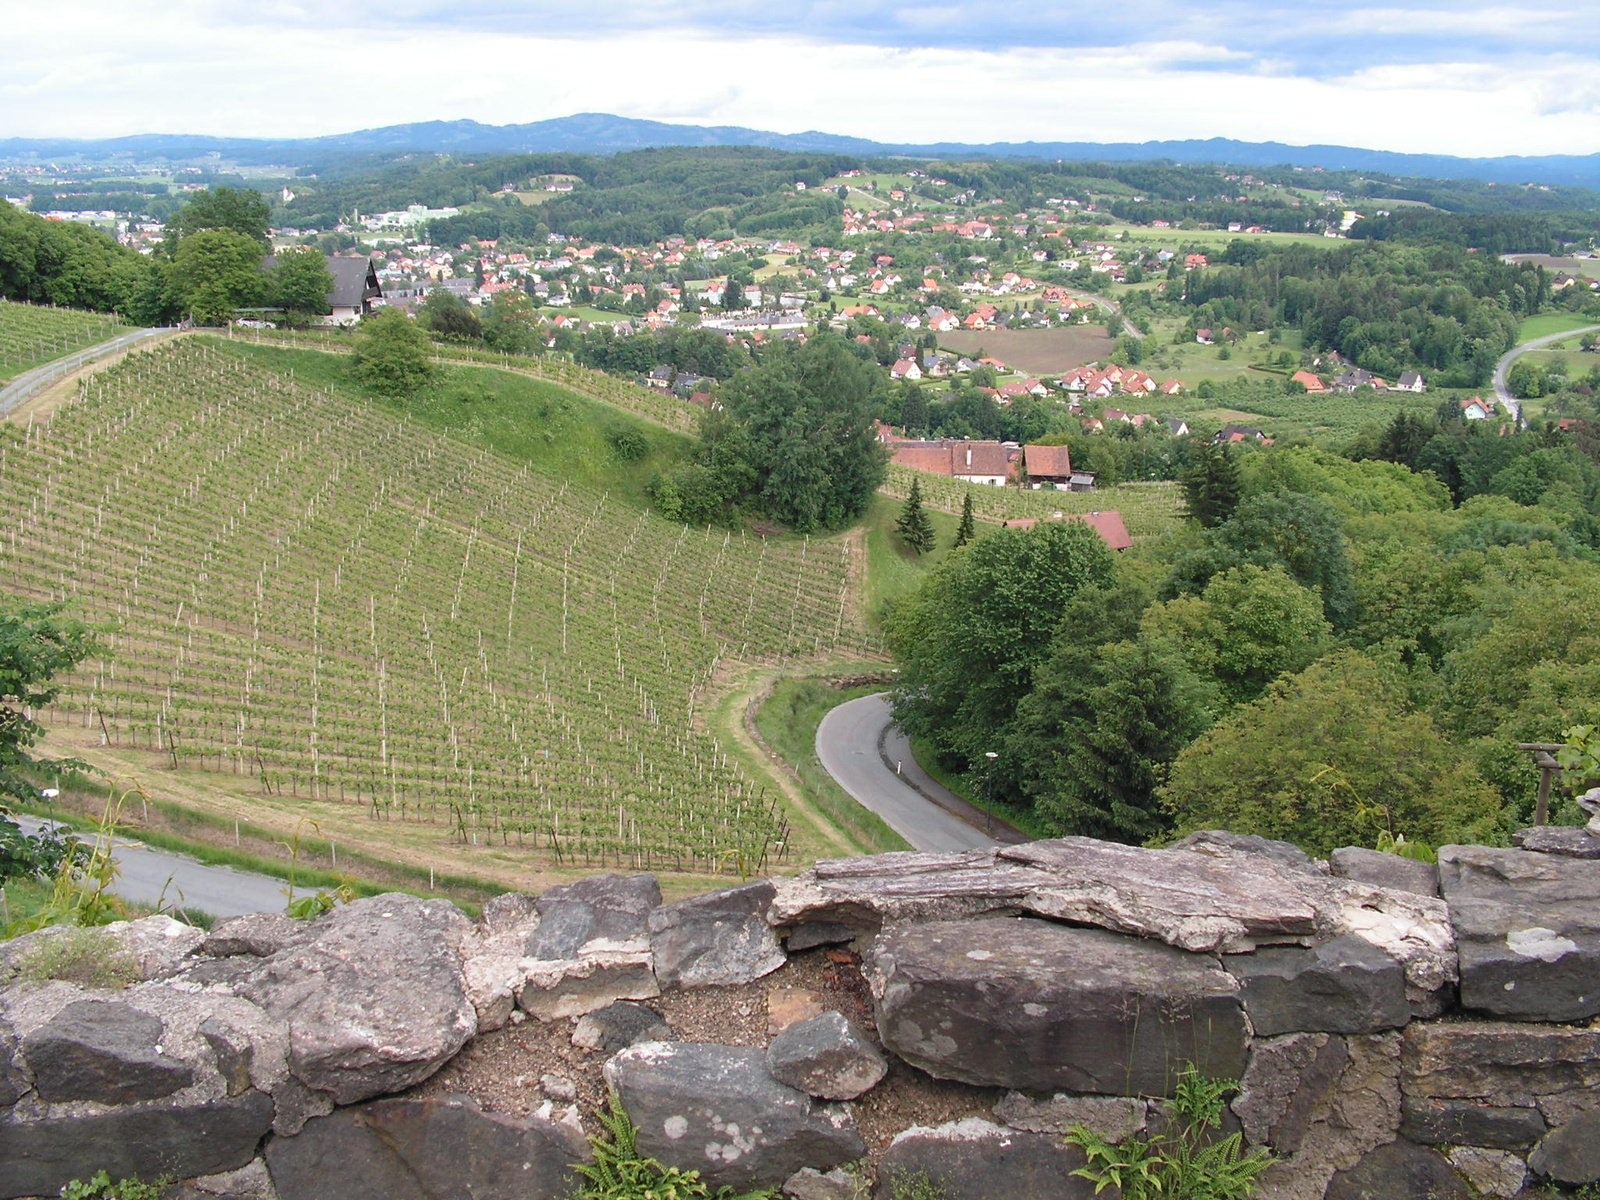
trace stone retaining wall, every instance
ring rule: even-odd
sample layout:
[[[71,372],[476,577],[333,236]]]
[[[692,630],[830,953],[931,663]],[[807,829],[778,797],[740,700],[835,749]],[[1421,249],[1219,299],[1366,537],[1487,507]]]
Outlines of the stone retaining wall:
[[[902,1131],[878,1156],[877,1196],[888,1199],[893,1172],[927,1170],[953,1200],[1090,1196],[1060,1133],[1080,1121],[1117,1140],[1152,1126],[1184,1065],[1241,1081],[1229,1125],[1278,1156],[1258,1193],[1265,1200],[1518,1196],[1542,1180],[1581,1185],[1600,1173],[1600,865],[1569,837],[1544,850],[1445,847],[1436,867],[1352,848],[1319,863],[1283,842],[1204,833],[1162,852],[1072,838],[993,850],[825,861],[796,878],[761,881],[665,906],[652,876],[606,876],[490,902],[475,923],[449,903],[395,894],[358,901],[310,923],[267,914],[222,921],[209,935],[159,916],[96,931],[46,930],[0,948],[0,1197],[55,1195],[67,1180],[92,1174],[180,1178],[185,1199],[540,1200],[565,1195],[587,1150],[581,1113],[551,1101],[524,1118],[487,1111],[471,1098],[414,1091],[477,1036],[516,1022],[563,1022],[634,1116],[643,1152],[736,1188],[783,1185],[801,1200],[845,1200],[874,1186],[844,1168],[866,1152],[856,1117],[894,1061],[979,1091],[992,1115]],[[788,1025],[765,1048],[677,1040],[649,1003],[664,992],[752,983],[799,955],[850,945],[871,990],[873,1029],[830,1011]]]

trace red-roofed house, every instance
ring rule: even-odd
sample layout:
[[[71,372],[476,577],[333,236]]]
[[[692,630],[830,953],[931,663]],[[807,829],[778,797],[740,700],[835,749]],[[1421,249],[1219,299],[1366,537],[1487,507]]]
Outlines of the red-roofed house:
[[[1290,379],[1303,385],[1307,393],[1314,394],[1323,393],[1328,390],[1320,377],[1309,371],[1302,370],[1295,372]]]
[[[1131,547],[1132,542],[1119,511],[1096,511],[1088,513],[1058,514],[1048,519],[1054,521],[1069,520],[1080,521],[1096,531],[1112,550],[1119,552]],[[1039,518],[1013,518],[1002,522],[1003,528],[1030,530],[1038,525]]]
[[[989,486],[1004,486],[1009,480],[1018,452],[1012,448],[997,442],[947,441],[890,443],[892,463],[919,470]]]

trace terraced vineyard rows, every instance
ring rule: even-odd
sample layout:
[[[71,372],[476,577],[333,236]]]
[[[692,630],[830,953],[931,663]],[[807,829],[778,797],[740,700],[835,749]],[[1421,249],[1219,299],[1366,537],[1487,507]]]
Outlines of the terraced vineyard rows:
[[[964,495],[971,494],[976,517],[996,521],[1014,518],[1047,518],[1058,512],[1071,513],[1104,510],[1119,510],[1133,539],[1156,535],[1169,528],[1181,513],[1181,493],[1176,483],[1164,482],[1126,484],[1085,493],[995,487],[970,483],[891,464],[882,491],[900,500],[908,496],[913,479],[920,483],[923,502],[934,509],[960,513]]]
[[[112,315],[29,304],[0,299],[0,379],[7,379],[30,368],[107,340],[127,330],[128,326]]]
[[[253,777],[260,789],[362,804],[380,820],[446,823],[461,842],[516,844],[560,862],[703,870],[756,865],[787,841],[783,815],[695,723],[696,698],[722,659],[767,660],[860,644],[843,541],[786,541],[673,526],[601,494],[539,477],[502,459],[187,341],[137,356],[90,379],[48,427],[0,426],[0,579],[37,597],[75,598],[89,618],[115,624],[106,659],[81,666],[53,721],[73,720],[113,744],[151,748],[176,765]]]
[[[693,434],[698,426],[698,410],[670,392],[640,386],[580,365],[560,355],[505,355],[474,347],[435,343],[434,353],[436,361],[459,362],[496,367],[558,384],[573,391],[677,431]],[[317,330],[241,330],[232,335],[239,340],[348,354],[353,336],[349,333]]]

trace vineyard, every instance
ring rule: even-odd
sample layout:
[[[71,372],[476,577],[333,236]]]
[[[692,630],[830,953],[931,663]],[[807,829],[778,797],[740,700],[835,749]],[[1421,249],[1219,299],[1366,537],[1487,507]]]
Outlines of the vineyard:
[[[192,341],[137,355],[79,384],[79,396],[45,424],[0,425],[0,580],[36,599],[74,599],[84,617],[107,626],[105,657],[81,665],[50,722],[75,724],[107,744],[156,752],[171,767],[222,773],[259,792],[360,805],[374,821],[430,823],[464,844],[519,847],[546,863],[699,871],[748,869],[784,855],[785,818],[696,721],[696,705],[720,663],[815,655],[862,643],[844,541],[769,539],[671,525],[595,490],[538,475],[514,463]]]
[[[494,367],[558,384],[572,391],[679,432],[693,434],[697,428],[697,410],[670,392],[637,385],[580,365],[560,355],[506,355],[480,348],[435,342],[432,348],[436,362],[455,362]],[[352,345],[352,335],[342,331],[320,330],[241,330],[231,336],[249,343],[348,353]]]
[[[0,380],[8,379],[28,369],[114,337],[129,328],[112,315],[21,303],[0,299]]]
[[[923,502],[932,508],[950,512],[961,512],[964,496],[971,494],[975,517],[996,522],[1014,518],[1048,518],[1056,513],[1075,513],[1113,509],[1120,512],[1132,538],[1136,540],[1156,535],[1170,528],[1180,515],[1182,498],[1176,482],[1133,483],[1086,493],[985,486],[890,464],[882,491],[898,499],[908,497],[913,479],[919,483]]]

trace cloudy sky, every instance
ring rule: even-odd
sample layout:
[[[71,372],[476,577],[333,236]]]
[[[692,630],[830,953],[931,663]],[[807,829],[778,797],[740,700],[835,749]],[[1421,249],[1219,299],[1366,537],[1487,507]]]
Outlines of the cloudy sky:
[[[171,0],[137,7],[122,0],[12,1],[0,45],[0,136],[109,136],[145,132],[300,137],[414,121],[468,118],[500,125],[594,111],[694,124],[736,124],[786,133],[814,129],[893,142],[1066,140],[1125,141],[1218,136],[1476,156],[1600,152],[1600,29],[1591,0],[1491,3],[1415,0],[1382,7],[1319,0],[957,2],[882,0],[609,0],[585,6],[516,0],[343,0],[338,5],[284,0]]]

